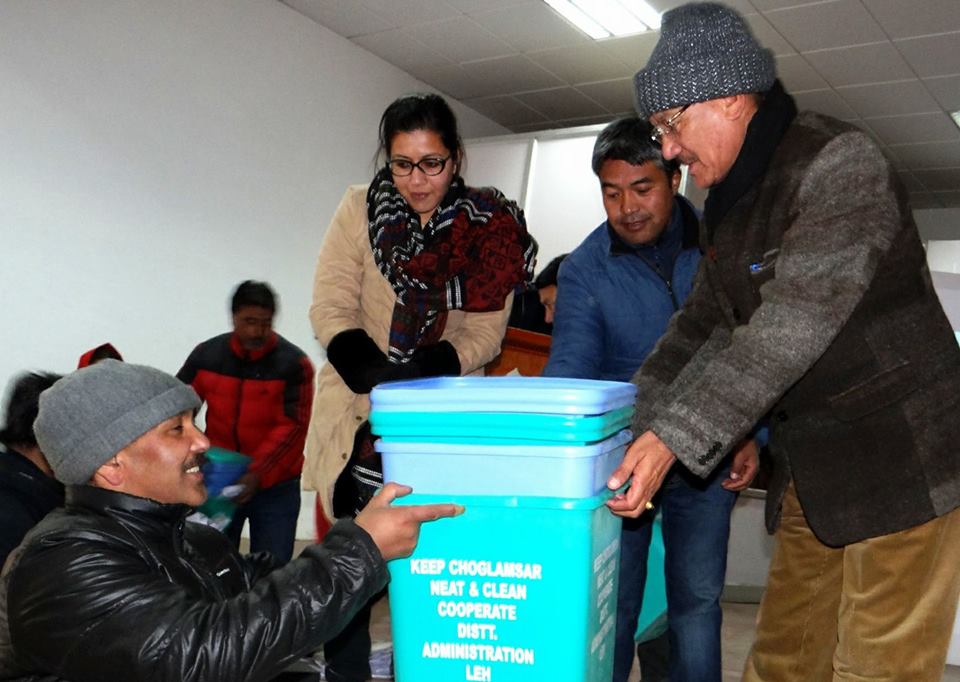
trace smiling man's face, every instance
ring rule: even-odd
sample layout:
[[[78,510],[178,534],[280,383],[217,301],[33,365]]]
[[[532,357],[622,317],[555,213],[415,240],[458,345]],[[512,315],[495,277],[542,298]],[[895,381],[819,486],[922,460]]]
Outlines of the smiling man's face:
[[[201,505],[206,500],[207,494],[201,471],[203,455],[209,447],[209,440],[194,424],[192,411],[188,410],[165,420],[138,438],[118,453],[114,459],[123,470],[122,492],[169,504],[184,504],[195,507]],[[110,462],[103,466],[112,466]]]
[[[647,161],[637,165],[618,159],[610,159],[603,162],[598,174],[601,186],[604,207],[610,224],[618,236],[626,243],[633,246],[653,243],[658,239],[669,222],[673,207],[674,196],[679,186],[680,172],[676,173],[671,177],[653,162]]]

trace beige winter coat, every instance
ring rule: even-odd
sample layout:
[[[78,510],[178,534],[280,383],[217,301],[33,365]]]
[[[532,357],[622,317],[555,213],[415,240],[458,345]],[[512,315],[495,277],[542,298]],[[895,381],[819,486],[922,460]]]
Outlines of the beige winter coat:
[[[367,232],[366,185],[350,187],[338,207],[328,229],[318,257],[310,316],[315,336],[325,349],[336,333],[355,328],[362,328],[383,351],[387,350],[389,331],[396,295],[375,264]],[[307,436],[303,480],[305,488],[316,490],[326,515],[331,516],[334,484],[347,463],[357,427],[367,419],[370,409],[369,396],[352,393],[329,362],[321,367]],[[499,353],[512,302],[512,293],[502,310],[488,313],[467,313],[457,310],[450,310],[442,338],[450,342],[457,350],[463,374],[482,373],[482,368]]]

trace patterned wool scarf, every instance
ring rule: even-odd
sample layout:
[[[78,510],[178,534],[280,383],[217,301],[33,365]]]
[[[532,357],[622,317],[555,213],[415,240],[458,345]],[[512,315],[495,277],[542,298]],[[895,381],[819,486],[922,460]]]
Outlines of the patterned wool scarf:
[[[448,310],[458,309],[467,312],[487,312],[503,309],[506,297],[520,284],[531,279],[538,245],[527,232],[524,217],[518,206],[493,188],[469,189],[460,177],[456,177],[430,220],[424,225],[396,188],[388,168],[384,168],[376,176],[368,188],[367,201],[369,236],[375,262],[397,295],[390,331],[389,358],[394,363],[406,363],[417,347],[438,341],[444,329]]]

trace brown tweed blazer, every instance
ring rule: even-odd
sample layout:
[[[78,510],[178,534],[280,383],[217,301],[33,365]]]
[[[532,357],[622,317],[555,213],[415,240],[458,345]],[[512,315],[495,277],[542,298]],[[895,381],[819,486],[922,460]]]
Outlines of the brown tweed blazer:
[[[776,528],[783,492],[792,477],[810,526],[825,544],[838,546],[912,527],[960,506],[960,350],[934,291],[909,204],[892,168],[871,139],[857,128],[818,114],[802,112],[786,131],[761,181],[741,197],[716,228],[690,297],[634,380],[639,390],[635,432],[651,429],[675,452],[683,465],[703,476],[764,416],[769,414],[775,470],[766,502],[769,530]]]

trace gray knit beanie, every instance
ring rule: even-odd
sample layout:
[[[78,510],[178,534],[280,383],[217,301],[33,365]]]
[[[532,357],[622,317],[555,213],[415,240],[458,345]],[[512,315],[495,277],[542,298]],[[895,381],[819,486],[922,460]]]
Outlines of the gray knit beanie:
[[[97,469],[122,449],[161,422],[186,410],[198,408],[200,401],[193,389],[172,376],[154,368],[111,360],[105,360],[66,376],[41,394],[34,429],[38,444],[58,480],[65,484],[82,484],[90,481]]]
[[[717,3],[691,3],[668,11],[662,17],[661,36],[645,68],[639,71],[634,78],[637,112],[643,117],[674,107],[742,93],[764,92],[772,86],[776,77],[774,58],[771,51],[760,46],[742,17],[733,9]]]

